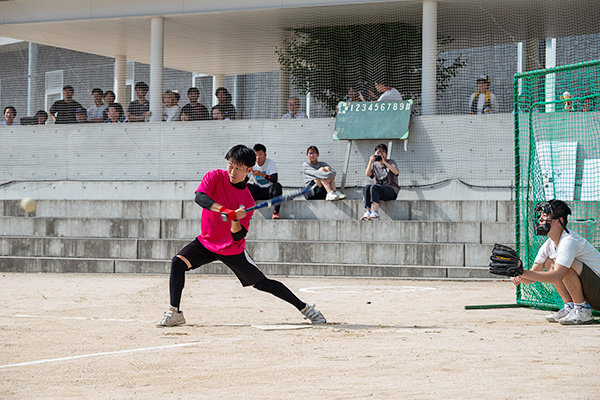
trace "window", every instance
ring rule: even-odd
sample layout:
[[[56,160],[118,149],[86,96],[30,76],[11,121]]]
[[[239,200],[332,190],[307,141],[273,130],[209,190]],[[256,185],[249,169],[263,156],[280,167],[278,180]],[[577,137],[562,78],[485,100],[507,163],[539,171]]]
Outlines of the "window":
[[[45,73],[45,110],[49,110],[54,102],[62,99],[63,77],[63,70],[56,70],[54,71],[49,71]]]
[[[194,73],[192,79],[192,86],[198,88],[200,93],[199,99],[198,101],[206,106],[210,109],[213,102],[212,99],[214,92],[213,78],[212,76],[206,74]]]

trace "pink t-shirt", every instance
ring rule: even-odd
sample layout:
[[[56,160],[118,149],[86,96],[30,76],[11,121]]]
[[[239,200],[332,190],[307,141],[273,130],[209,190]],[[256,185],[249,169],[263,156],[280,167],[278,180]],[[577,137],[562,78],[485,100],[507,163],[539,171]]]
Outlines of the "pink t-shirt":
[[[197,237],[204,247],[215,253],[223,255],[233,255],[242,253],[245,248],[245,239],[235,242],[233,241],[230,221],[222,221],[220,213],[203,209],[201,219],[201,234]],[[240,189],[235,188],[230,182],[227,171],[223,170],[211,170],[205,175],[195,192],[204,192],[217,203],[233,210],[238,209],[242,204],[246,208],[252,207],[255,203],[247,187]],[[249,211],[244,218],[239,221],[242,226],[248,230],[250,221],[253,215],[253,211]]]

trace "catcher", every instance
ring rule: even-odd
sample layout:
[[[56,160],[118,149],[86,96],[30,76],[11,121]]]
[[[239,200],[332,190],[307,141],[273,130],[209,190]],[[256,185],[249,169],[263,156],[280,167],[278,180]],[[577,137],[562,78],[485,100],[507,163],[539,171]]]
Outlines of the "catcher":
[[[535,234],[548,237],[539,250],[531,270],[525,270],[515,251],[505,246],[496,245],[492,253],[490,265],[490,272],[498,275],[509,276],[514,284],[530,284],[537,281],[553,284],[564,303],[564,308],[545,317],[550,322],[558,322],[564,325],[578,325],[592,322],[594,318],[590,307],[600,311],[600,252],[585,239],[567,229],[567,219],[571,211],[568,205],[559,199],[550,201],[538,203],[534,210]]]

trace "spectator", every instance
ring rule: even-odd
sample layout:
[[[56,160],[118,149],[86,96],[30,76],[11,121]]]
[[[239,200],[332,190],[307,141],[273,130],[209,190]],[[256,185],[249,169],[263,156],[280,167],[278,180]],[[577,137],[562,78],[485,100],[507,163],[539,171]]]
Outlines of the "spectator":
[[[109,104],[107,109],[108,111],[108,118],[103,122],[108,123],[122,123],[127,121],[124,112],[123,108],[121,104],[116,102],[112,102],[114,103]]]
[[[375,87],[377,92],[381,94],[377,100],[378,101],[390,102],[393,101],[403,101],[402,95],[398,91],[397,89],[390,87],[387,78],[383,77],[378,77],[374,82]]]
[[[224,120],[228,121],[231,119],[227,118],[226,118],[225,114],[222,110],[222,108],[218,105],[216,106],[214,106],[212,110],[212,115],[214,120]]]
[[[307,116],[304,112],[300,111],[300,102],[298,98],[297,97],[293,97],[288,100],[287,108],[288,106],[288,113],[287,113],[282,116],[282,119],[300,119],[307,118]]]
[[[255,144],[253,148],[256,155],[256,163],[249,177],[249,181],[247,186],[254,200],[267,200],[282,195],[283,191],[282,186],[278,181],[278,173],[276,163],[267,157],[266,148],[263,144]],[[280,210],[281,204],[276,204],[271,219],[280,219]]]
[[[330,165],[324,162],[318,161],[319,151],[316,146],[308,146],[306,154],[307,154],[308,162],[303,162],[303,172],[305,185],[314,187],[314,194],[306,199],[311,200],[324,199],[329,201],[333,201],[346,198],[346,195],[337,190],[335,184],[335,178],[336,172]]]
[[[375,178],[376,184],[367,184],[363,190],[363,197],[366,210],[360,220],[380,220],[379,209],[379,205],[380,201],[395,200],[400,189],[398,183],[398,175],[399,173],[396,162],[392,159],[387,159],[387,147],[384,143],[376,146],[374,154],[369,157],[369,161],[365,173],[368,178]]]
[[[174,121],[178,121],[181,109],[177,104],[175,93],[171,90],[166,90],[163,95],[163,105],[164,103],[163,111],[163,121],[170,122]]]
[[[495,95],[489,91],[490,83],[490,78],[486,75],[481,75],[477,80],[478,91],[471,95],[469,102],[469,110],[470,114],[485,114],[498,112],[498,104]]]
[[[192,87],[188,89],[187,95],[190,103],[186,105],[182,108],[181,119],[183,122],[183,113],[186,112],[189,117],[190,121],[210,120],[210,115],[206,107],[202,104],[198,102],[199,97],[200,93],[197,87]]]
[[[224,120],[232,119],[236,119],[236,110],[235,106],[231,103],[232,99],[231,95],[225,87],[220,87],[216,90],[215,95],[218,100],[218,104],[212,108],[213,112],[217,106],[224,115]],[[214,117],[214,115],[211,117],[214,119],[220,119]]]
[[[130,122],[142,122],[147,121],[151,114],[149,110],[149,101],[145,98],[149,90],[148,85],[144,82],[137,82],[135,85],[135,92],[138,99],[131,102],[127,110],[127,117]]]
[[[106,105],[106,107],[103,112],[103,122],[104,120],[105,122],[108,117],[108,105],[115,102],[116,100],[116,96],[114,92],[110,90],[108,90],[104,92],[104,102]]]
[[[35,115],[34,117],[36,120],[35,124],[44,125],[45,125],[48,119],[48,114],[46,111],[42,110],[38,110]]]
[[[93,104],[87,111],[88,117],[88,121],[96,123],[104,121],[104,112],[106,108],[106,104],[103,102],[103,98],[104,94],[101,88],[93,88],[92,91],[93,100]]]
[[[1,122],[0,121],[0,126],[10,126],[19,125],[18,121],[16,119],[17,112],[15,107],[13,106],[6,106],[3,111],[5,120]]]
[[[56,124],[62,124],[77,123],[76,116],[76,109],[82,107],[82,105],[73,99],[74,91],[73,87],[70,85],[63,86],[63,95],[64,99],[56,101],[50,108],[50,116]]]
[[[355,85],[349,87],[347,95],[344,101],[351,102],[371,101],[372,98],[375,97],[373,92],[369,89],[367,83],[362,81],[358,81]]]
[[[88,123],[88,116],[87,111],[85,108],[81,107],[76,109],[76,117],[77,123]]]

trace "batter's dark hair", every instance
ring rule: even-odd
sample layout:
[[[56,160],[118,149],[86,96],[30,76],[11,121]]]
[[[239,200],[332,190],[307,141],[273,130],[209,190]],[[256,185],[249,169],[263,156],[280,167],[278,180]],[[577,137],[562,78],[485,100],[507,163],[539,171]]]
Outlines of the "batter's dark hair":
[[[258,143],[253,146],[253,150],[256,152],[257,151],[262,151],[266,153],[266,147],[262,144]]]
[[[228,160],[233,160],[234,162],[241,163],[249,167],[253,167],[256,163],[256,156],[255,151],[251,149],[244,145],[236,145],[229,150],[224,158]]]

